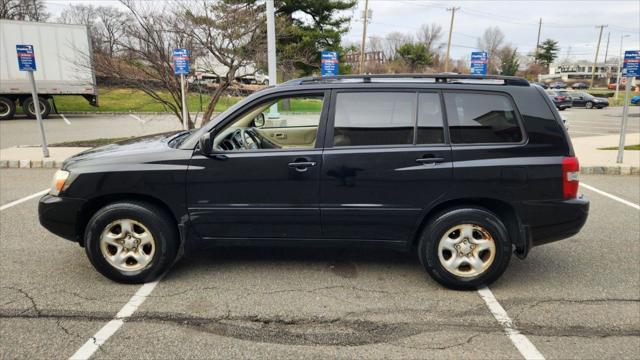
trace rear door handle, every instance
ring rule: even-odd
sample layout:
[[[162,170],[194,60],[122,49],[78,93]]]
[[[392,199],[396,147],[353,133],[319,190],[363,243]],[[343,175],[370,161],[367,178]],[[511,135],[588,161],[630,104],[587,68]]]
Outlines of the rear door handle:
[[[419,158],[415,160],[417,162],[423,164],[434,164],[444,162],[445,160],[444,158],[436,157],[422,157],[424,158]]]
[[[316,166],[316,162],[310,161],[295,161],[297,162],[292,162],[288,164],[289,167],[294,169],[299,172],[303,172],[307,171],[309,167],[311,167]]]

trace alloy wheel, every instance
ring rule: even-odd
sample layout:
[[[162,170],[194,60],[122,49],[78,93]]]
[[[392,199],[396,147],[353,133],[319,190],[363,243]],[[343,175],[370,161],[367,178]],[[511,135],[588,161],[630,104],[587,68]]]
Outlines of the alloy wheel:
[[[148,228],[141,223],[137,221],[129,219],[119,219],[107,225],[100,237],[100,249],[104,257],[110,265],[117,269],[125,272],[138,271],[143,269],[150,265],[153,259],[156,248],[155,240]]]
[[[495,258],[496,250],[496,245],[494,240],[489,231],[480,226],[473,224],[461,224],[453,227],[446,231],[440,240],[438,246],[438,257],[440,262],[444,269],[454,275],[462,277],[475,277],[484,273],[492,264]]]

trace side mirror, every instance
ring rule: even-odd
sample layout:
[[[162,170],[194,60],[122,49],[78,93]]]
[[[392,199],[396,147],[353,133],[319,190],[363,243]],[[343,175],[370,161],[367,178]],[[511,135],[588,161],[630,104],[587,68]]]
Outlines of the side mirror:
[[[206,155],[212,153],[213,149],[212,133],[204,133],[199,140],[199,147],[201,152]]]
[[[263,127],[265,124],[265,117],[263,113],[259,113],[254,119],[254,127]]]

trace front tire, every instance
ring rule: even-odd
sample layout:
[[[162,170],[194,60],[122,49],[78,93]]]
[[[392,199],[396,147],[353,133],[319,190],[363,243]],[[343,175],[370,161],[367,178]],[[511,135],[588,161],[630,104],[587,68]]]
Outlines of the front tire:
[[[22,103],[22,107],[24,112],[28,118],[35,119],[36,115],[34,103],[32,97],[27,97]],[[46,119],[49,115],[51,111],[51,104],[47,99],[42,97],[38,97],[39,101],[41,115],[42,119]]]
[[[585,108],[588,109],[592,109],[594,105],[593,102],[589,101],[585,103]]]
[[[110,279],[121,283],[136,284],[152,281],[156,279],[173,264],[177,254],[178,246],[178,233],[173,220],[164,210],[152,204],[144,202],[118,202],[106,206],[97,211],[89,221],[85,233],[85,251],[92,264],[101,274]]]
[[[511,243],[505,226],[497,216],[486,209],[474,207],[461,207],[448,210],[439,214],[427,225],[421,237],[418,249],[418,254],[421,262],[430,276],[443,286],[458,290],[473,290],[491,283],[500,277],[506,269],[510,260],[512,249]]]

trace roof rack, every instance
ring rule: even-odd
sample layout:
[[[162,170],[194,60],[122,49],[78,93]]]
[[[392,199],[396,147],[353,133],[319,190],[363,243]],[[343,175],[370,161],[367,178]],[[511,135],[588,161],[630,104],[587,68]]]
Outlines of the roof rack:
[[[290,86],[310,84],[335,83],[349,83],[360,82],[364,83],[377,82],[399,82],[406,81],[417,82],[423,80],[432,80],[436,83],[484,84],[508,85],[521,86],[530,86],[529,82],[524,78],[511,76],[487,75],[455,74],[447,73],[438,73],[434,74],[382,74],[360,75],[345,75],[321,77],[306,77],[290,80],[279,85]]]

